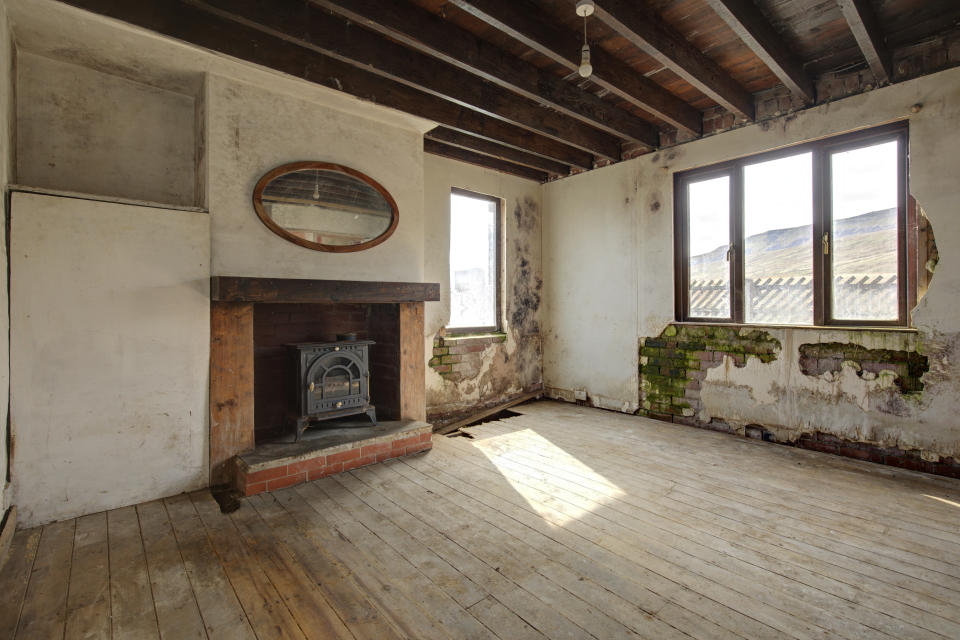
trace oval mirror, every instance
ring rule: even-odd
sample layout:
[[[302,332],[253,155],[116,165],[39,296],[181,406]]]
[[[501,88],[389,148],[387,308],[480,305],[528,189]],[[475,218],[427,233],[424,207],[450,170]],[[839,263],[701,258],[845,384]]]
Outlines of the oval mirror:
[[[398,222],[397,204],[383,186],[361,172],[339,165],[320,162],[298,162],[277,167],[262,177],[257,184],[253,196],[255,210],[265,225],[282,237],[301,246],[321,251],[338,252],[360,251],[384,242],[394,231]]]

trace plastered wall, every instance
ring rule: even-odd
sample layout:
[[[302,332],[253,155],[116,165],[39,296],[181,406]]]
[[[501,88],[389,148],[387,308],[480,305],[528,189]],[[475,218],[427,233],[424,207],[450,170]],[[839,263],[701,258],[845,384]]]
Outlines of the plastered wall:
[[[451,372],[441,374],[436,367],[427,366],[426,395],[428,417],[436,422],[442,422],[477,408],[501,403],[527,391],[539,388],[542,382],[541,235],[541,187],[538,183],[437,156],[424,155],[424,185],[425,241],[424,276],[427,281],[440,283],[441,302],[427,304],[425,315],[425,353],[429,359],[450,318],[449,232],[450,194],[453,187],[503,199],[502,277],[503,325],[506,340],[479,340],[470,345],[482,350],[465,354],[453,353],[460,360]]]
[[[17,182],[26,185],[184,206],[193,206],[201,203],[197,188],[197,160],[196,101],[193,95],[167,90],[62,60],[57,60],[21,51],[17,58]]]
[[[423,282],[423,132],[430,124],[332,91],[205,52],[46,0],[5,0],[25,63],[19,70],[20,82],[32,89],[17,94],[22,126],[39,137],[43,118],[56,124],[57,140],[42,140],[44,149],[21,149],[24,186],[88,193],[83,198],[17,193],[12,201],[12,362],[12,418],[16,444],[13,483],[5,503],[17,503],[23,527],[171,495],[204,486],[208,483],[209,281],[211,275]],[[322,254],[287,242],[262,225],[251,204],[253,186],[264,173],[282,163],[308,159],[340,163],[365,172],[389,190],[399,205],[399,225],[391,238],[374,249],[358,253]],[[124,194],[113,188],[126,174],[73,155],[86,146],[87,158],[114,153],[138,190]],[[149,140],[174,144],[172,152],[137,148],[131,127],[153,127]],[[36,157],[64,152],[69,161],[54,167],[34,165]],[[108,202],[119,197],[160,200],[155,207]],[[62,112],[79,99],[87,117]],[[172,175],[177,189],[150,193]],[[162,154],[155,162],[138,163],[137,153]],[[76,82],[62,76],[79,62]],[[6,365],[0,360],[0,389],[5,389]],[[0,333],[5,333],[6,313],[0,313]],[[176,142],[190,140],[190,153]],[[182,201],[169,195],[190,192]],[[209,212],[188,208],[201,203]],[[5,146],[15,137],[0,136]]]
[[[545,385],[560,397],[579,384],[602,398],[595,404],[623,404],[628,411],[640,398],[633,383],[625,384],[618,390],[606,381],[607,367],[616,366],[626,382],[637,369],[637,338],[660,336],[674,316],[672,227],[673,175],[677,172],[804,141],[906,118],[910,121],[910,190],[931,220],[941,258],[929,290],[913,316],[917,333],[798,329],[770,329],[769,334],[783,345],[781,355],[766,364],[750,357],[742,368],[730,361],[709,370],[702,384],[700,420],[722,419],[741,431],[749,424],[760,424],[786,439],[805,431],[821,431],[849,439],[924,451],[928,456],[960,457],[960,430],[955,419],[956,400],[960,397],[960,371],[956,366],[960,316],[955,312],[960,286],[960,232],[956,171],[960,141],[960,70],[949,70],[781,118],[700,140],[545,186],[546,220],[544,238],[548,338],[545,344]],[[882,385],[890,384],[889,376],[864,379],[850,366],[813,376],[800,372],[800,345],[823,342],[855,342],[872,349],[918,350],[930,359],[922,392],[892,409]],[[612,331],[630,333],[612,344],[599,340],[595,351],[580,346],[586,337]],[[582,220],[599,215],[599,220],[612,221],[618,233],[588,233]],[[578,246],[568,238],[580,232],[582,257],[575,268],[568,257]],[[635,283],[625,282],[620,273],[630,263],[636,275]],[[629,236],[629,241],[610,245],[611,238]],[[584,273],[578,282],[569,280],[579,269]],[[596,307],[595,312],[585,313],[583,306]],[[593,196],[572,197],[572,191]]]
[[[423,282],[423,160],[421,132],[375,121],[220,76],[210,76],[207,80],[209,196],[212,224],[213,274],[239,276]],[[295,245],[273,233],[257,217],[250,203],[254,187],[261,176],[278,165],[301,160],[314,160],[342,164],[363,172],[385,187],[397,202],[400,222],[392,236],[384,243],[363,252],[335,254],[315,251]]]
[[[22,527],[93,512],[203,487],[207,484],[210,218],[205,214],[14,192],[11,204],[11,308],[12,422],[17,441],[13,466],[13,500],[18,506]]]
[[[2,275],[6,270],[8,261],[5,224],[0,233],[0,511],[5,511],[10,503],[7,479],[7,453],[6,430],[9,401],[8,391],[9,385],[9,342],[1,337],[6,335],[9,329],[8,306],[8,280]],[[10,145],[13,107],[13,44],[7,18],[6,5],[4,0],[0,0],[0,192],[5,196],[8,185],[10,181],[12,150]],[[6,216],[6,200],[4,196],[3,211]]]
[[[640,187],[635,164],[632,160],[548,184],[544,188],[545,215],[543,228],[545,305],[544,368],[545,387],[550,395],[573,402],[575,390],[587,390],[594,406],[630,412],[638,408],[638,386],[636,344],[637,329],[636,306],[640,283],[646,279],[637,266],[640,218],[636,215]]]

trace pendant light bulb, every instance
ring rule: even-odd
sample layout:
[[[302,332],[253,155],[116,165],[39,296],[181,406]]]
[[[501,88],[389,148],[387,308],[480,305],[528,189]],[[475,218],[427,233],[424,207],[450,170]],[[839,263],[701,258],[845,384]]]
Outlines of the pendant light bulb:
[[[589,45],[585,43],[581,49],[581,61],[578,70],[579,75],[584,78],[588,78],[592,73],[593,69],[591,64],[590,49]]]
[[[593,15],[595,8],[595,4],[593,0],[579,0],[576,5],[576,11],[577,15],[583,18],[584,26],[584,41],[581,50],[581,60],[578,69],[579,75],[583,78],[587,78],[591,76],[593,69],[591,64],[590,51],[587,38],[587,17]]]

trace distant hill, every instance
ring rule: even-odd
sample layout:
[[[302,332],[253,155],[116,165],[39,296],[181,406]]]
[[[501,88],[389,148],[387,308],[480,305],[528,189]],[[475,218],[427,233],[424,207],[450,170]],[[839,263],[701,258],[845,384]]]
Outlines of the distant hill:
[[[889,259],[896,251],[896,235],[889,232],[897,230],[897,210],[892,208],[836,221],[832,245],[835,261],[834,266],[836,273],[851,274],[892,275],[896,273],[896,265]],[[773,230],[746,238],[747,278],[812,276],[811,248],[812,228],[807,226]],[[712,280],[724,278],[728,275],[728,264],[725,258],[727,247],[723,245],[707,253],[691,257],[691,280]]]

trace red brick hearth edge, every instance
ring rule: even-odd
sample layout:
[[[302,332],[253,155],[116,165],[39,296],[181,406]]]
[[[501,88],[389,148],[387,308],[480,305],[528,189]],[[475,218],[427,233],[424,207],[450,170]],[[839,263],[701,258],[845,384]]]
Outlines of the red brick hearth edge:
[[[362,441],[356,443],[355,447],[326,455],[318,451],[318,456],[249,473],[241,470],[238,475],[238,488],[241,494],[247,496],[280,489],[347,471],[386,460],[432,449],[432,433],[428,432],[399,438],[390,442],[383,442],[366,444]]]

